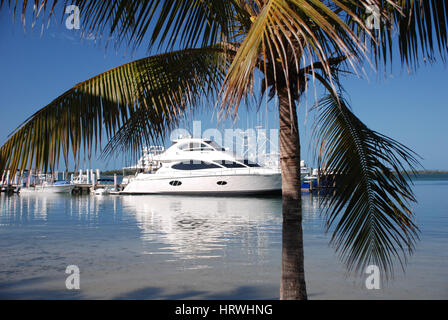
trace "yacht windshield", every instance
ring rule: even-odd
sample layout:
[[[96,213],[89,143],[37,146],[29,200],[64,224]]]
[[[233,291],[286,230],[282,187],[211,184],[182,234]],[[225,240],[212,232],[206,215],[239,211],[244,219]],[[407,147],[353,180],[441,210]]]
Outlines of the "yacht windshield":
[[[227,168],[245,168],[246,166],[242,164],[229,160],[214,160],[215,163],[218,163],[223,166]]]
[[[225,148],[221,147],[220,145],[215,142],[210,140],[207,140],[204,142],[212,146],[215,150],[220,151],[226,151]]]
[[[260,165],[258,165],[258,164],[247,159],[243,159],[245,160],[236,160],[240,162],[241,162],[250,167],[260,167]]]

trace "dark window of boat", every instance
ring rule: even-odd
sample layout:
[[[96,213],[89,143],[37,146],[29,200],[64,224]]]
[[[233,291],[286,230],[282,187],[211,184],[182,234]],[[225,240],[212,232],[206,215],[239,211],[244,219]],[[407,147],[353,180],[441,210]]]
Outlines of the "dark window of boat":
[[[220,185],[225,185],[228,183],[225,181],[218,181],[217,184]]]
[[[247,159],[243,159],[245,160],[239,160],[237,161],[241,162],[250,167],[260,167],[260,165],[258,165],[258,164]]]
[[[211,169],[220,168],[220,167],[214,164],[205,162],[203,161],[187,161],[179,163],[178,163],[172,166],[173,169],[180,170],[192,170]]]
[[[214,162],[218,163],[227,168],[245,168],[245,166],[244,165],[233,161],[225,160],[214,160]]]
[[[173,186],[179,186],[183,183],[181,181],[175,180],[174,181],[170,181],[169,184]]]

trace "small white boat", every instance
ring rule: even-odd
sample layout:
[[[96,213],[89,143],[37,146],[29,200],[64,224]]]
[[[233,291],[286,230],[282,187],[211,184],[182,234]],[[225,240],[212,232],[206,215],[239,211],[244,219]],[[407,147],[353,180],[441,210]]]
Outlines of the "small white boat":
[[[247,160],[241,160],[211,140],[195,138],[183,138],[174,141],[173,145],[161,154],[154,156],[154,160],[159,166],[154,173],[139,173],[135,178],[131,179],[122,192],[122,194],[230,194],[236,195],[277,193],[281,191],[281,171],[277,168],[263,167]]]
[[[91,192],[95,195],[99,195],[100,196],[105,195],[109,195],[113,190],[113,188],[98,188]]]
[[[69,182],[65,181],[57,181],[53,183],[44,182],[41,184],[25,187],[20,188],[19,193],[23,194],[24,193],[71,193],[74,187],[74,185]]]
[[[304,182],[305,181],[317,180],[319,176],[319,172],[318,169],[312,169],[310,174],[305,175],[303,178]]]

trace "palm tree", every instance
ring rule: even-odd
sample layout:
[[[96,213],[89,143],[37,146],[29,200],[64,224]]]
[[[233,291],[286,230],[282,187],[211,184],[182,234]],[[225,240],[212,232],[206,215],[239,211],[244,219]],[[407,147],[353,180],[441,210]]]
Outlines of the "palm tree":
[[[297,106],[310,81],[320,82],[330,93],[315,106],[319,116],[316,128],[317,149],[324,166],[343,178],[334,195],[327,198],[327,227],[334,227],[331,240],[350,270],[360,270],[370,263],[376,264],[387,274],[392,274],[394,258],[404,264],[419,234],[408,204],[415,199],[402,171],[409,165],[412,169],[416,163],[415,155],[403,145],[368,128],[354,115],[341,95],[340,73],[359,72],[366,61],[378,67],[388,64],[397,50],[403,65],[416,68],[420,60],[431,61],[438,55],[444,60],[447,55],[447,27],[448,7],[443,0],[248,0],[93,1],[73,0],[79,6],[84,32],[98,36],[111,36],[134,49],[144,43],[159,54],[120,66],[76,85],[30,117],[12,133],[0,151],[0,168],[53,170],[59,162],[61,153],[66,162],[71,152],[76,159],[82,151],[89,153],[100,149],[108,156],[117,150],[135,153],[146,143],[159,139],[183,117],[196,109],[200,99],[216,102],[223,116],[236,115],[241,101],[254,96],[254,78],[262,77],[261,95],[278,96],[283,212],[283,235],[281,299],[307,299],[304,273],[300,181],[300,148]],[[54,12],[56,1],[35,0],[33,12]],[[370,28],[372,19],[379,21],[379,29]],[[27,0],[21,4],[23,18],[27,5]],[[108,142],[102,150],[101,141],[105,136]]]

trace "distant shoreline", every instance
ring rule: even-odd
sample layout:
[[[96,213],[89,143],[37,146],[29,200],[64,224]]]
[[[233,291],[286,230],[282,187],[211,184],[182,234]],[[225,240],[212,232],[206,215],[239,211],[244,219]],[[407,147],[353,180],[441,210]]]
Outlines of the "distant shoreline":
[[[115,169],[117,170],[112,170],[100,171],[101,175],[115,175],[113,174],[122,175],[123,173],[123,169]],[[132,170],[124,170],[125,174],[136,174],[134,173],[138,170],[136,169]]]
[[[416,173],[417,174],[448,174],[448,170],[419,170],[415,172],[407,171],[408,174],[412,174]]]

